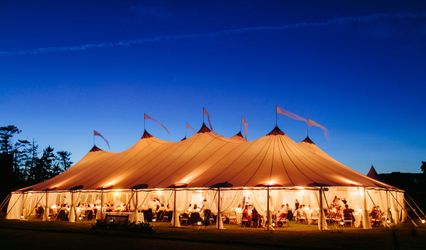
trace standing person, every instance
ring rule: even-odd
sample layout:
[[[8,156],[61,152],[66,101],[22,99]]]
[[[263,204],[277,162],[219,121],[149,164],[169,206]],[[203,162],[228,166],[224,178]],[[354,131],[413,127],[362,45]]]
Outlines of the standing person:
[[[211,211],[210,206],[206,199],[204,199],[202,203],[201,211],[202,211],[204,218],[204,225],[207,226],[211,223],[210,222],[209,220],[211,216]]]
[[[291,208],[290,208],[288,203],[286,204],[287,214],[287,218],[290,222],[293,218],[294,216],[294,214]]]
[[[297,198],[295,201],[295,210],[299,209],[300,204]]]

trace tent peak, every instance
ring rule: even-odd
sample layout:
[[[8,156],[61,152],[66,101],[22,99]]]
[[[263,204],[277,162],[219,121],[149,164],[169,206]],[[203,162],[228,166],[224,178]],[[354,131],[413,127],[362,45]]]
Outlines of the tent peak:
[[[243,138],[243,136],[240,130],[238,133],[233,136],[234,137],[239,137]]]
[[[275,126],[273,130],[272,130],[266,135],[285,135],[285,133],[277,126]]]
[[[144,130],[144,132],[141,138],[142,139],[154,137],[146,130]]]
[[[231,137],[231,139],[238,140],[246,141],[246,137],[245,139],[241,132],[240,130],[238,133]]]
[[[197,133],[206,133],[211,132],[211,129],[207,127],[205,123],[203,121],[203,123],[201,127]]]
[[[380,178],[378,174],[373,165],[371,165],[370,169],[367,175],[369,177],[376,180],[380,180]]]
[[[307,143],[311,144],[315,144],[310,138],[308,135],[304,140],[301,141]]]
[[[95,145],[88,151],[91,152],[104,151]]]

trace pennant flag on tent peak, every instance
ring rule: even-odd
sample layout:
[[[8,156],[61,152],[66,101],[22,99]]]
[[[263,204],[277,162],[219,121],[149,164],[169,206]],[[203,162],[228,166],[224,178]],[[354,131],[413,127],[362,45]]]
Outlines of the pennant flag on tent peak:
[[[196,132],[194,128],[187,122],[186,123],[185,128],[190,129],[195,133]]]
[[[96,136],[100,137],[104,140],[110,150],[110,145],[108,141],[101,133],[96,130],[93,130],[93,136],[96,137]]]
[[[308,119],[306,121],[309,127],[310,126],[314,126],[319,128],[323,131],[324,135],[328,141],[329,139],[329,133],[327,128],[320,124],[312,120]]]
[[[209,125],[210,129],[213,130],[212,124],[210,118],[209,114],[206,108],[204,106],[203,108],[203,115],[207,116],[207,118]]]
[[[145,113],[144,116],[144,120],[150,120],[154,122],[160,126],[169,134],[170,134],[170,133],[166,126],[165,127],[162,123],[148,115],[148,114]]]
[[[248,130],[248,124],[244,116],[242,116],[242,123],[244,127],[244,137],[247,138]]]
[[[279,114],[284,115],[290,118],[301,121],[307,122],[307,119],[304,118],[300,116],[286,110],[285,110],[282,108],[278,106],[276,106],[276,113]]]

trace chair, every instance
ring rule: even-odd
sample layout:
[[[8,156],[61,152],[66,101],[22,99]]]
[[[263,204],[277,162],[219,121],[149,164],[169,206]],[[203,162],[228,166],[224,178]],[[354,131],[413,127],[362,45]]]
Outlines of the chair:
[[[241,226],[244,227],[251,227],[251,220],[247,219],[248,218],[243,218],[242,221]]]
[[[180,221],[181,225],[183,225],[185,221],[185,225],[188,225],[189,217],[189,215],[185,213],[181,215],[180,217]]]
[[[185,221],[185,226],[186,225],[188,225],[188,220],[189,218],[184,217],[182,218],[181,219],[181,225],[183,225]]]
[[[229,223],[232,224],[236,224],[237,222],[237,217],[236,212],[233,212],[229,217]]]
[[[351,228],[353,225],[353,220],[348,218],[347,218],[343,220],[343,222],[345,226],[349,224]]]
[[[163,215],[162,222],[168,222],[169,217],[168,214],[169,213],[166,213]]]

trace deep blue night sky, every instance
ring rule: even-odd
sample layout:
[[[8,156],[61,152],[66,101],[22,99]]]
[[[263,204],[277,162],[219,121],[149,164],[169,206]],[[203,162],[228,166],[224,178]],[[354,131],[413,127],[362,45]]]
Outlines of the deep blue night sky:
[[[60,150],[72,151],[74,161],[79,160],[92,146],[92,130],[97,129],[110,140],[112,151],[121,151],[135,143],[143,132],[143,112],[163,122],[171,131],[170,136],[153,123],[147,124],[148,131],[160,138],[175,141],[184,137],[186,120],[197,129],[201,124],[203,105],[209,110],[215,131],[228,137],[239,131],[241,114],[249,121],[249,141],[262,136],[273,128],[275,121],[274,109],[277,104],[295,113],[312,119],[327,126],[330,132],[330,141],[325,140],[320,129],[311,128],[311,138],[324,150],[343,163],[363,173],[374,163],[378,172],[419,172],[422,159],[426,160],[426,6],[425,1],[351,1],[189,1],[118,1],[114,3],[90,4],[84,1],[0,1],[0,126],[15,124],[23,131],[19,138],[35,139],[43,148],[49,144]],[[306,135],[305,124],[285,117],[279,117],[279,126],[293,139],[299,141]],[[99,140],[99,146],[106,146]]]

